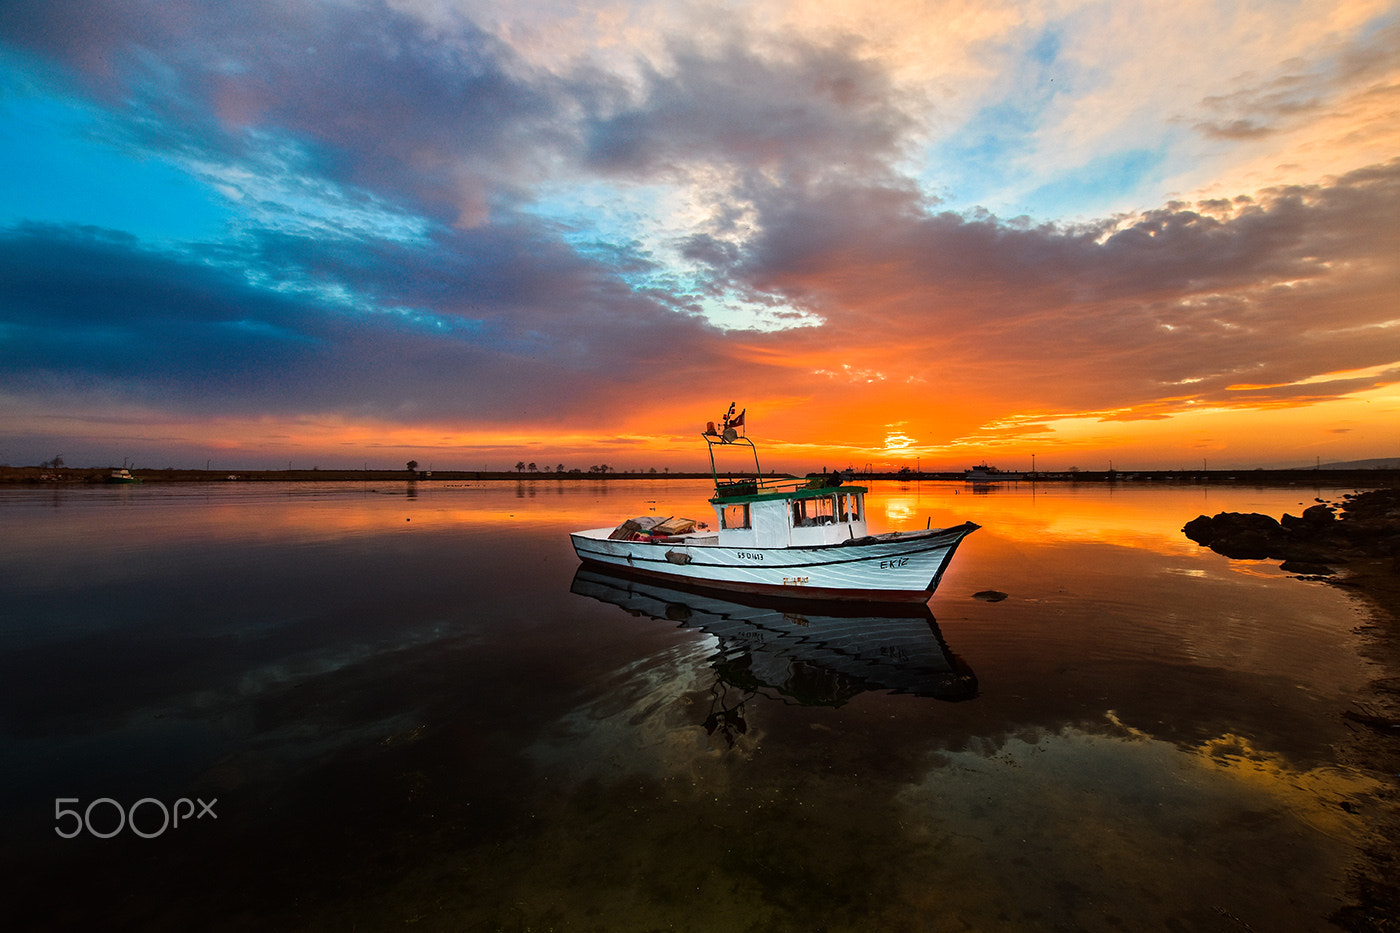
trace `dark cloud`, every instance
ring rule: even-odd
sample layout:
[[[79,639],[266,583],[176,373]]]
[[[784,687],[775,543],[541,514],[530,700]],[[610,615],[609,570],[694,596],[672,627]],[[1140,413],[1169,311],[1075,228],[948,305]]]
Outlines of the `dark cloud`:
[[[45,3],[7,3],[0,7],[0,32],[9,44],[24,47],[48,56],[77,63],[96,85],[115,77],[111,55],[116,50],[144,38],[158,40],[167,32],[166,21],[185,18],[184,8],[168,9],[164,18],[158,8],[146,3],[109,3],[102,0],[55,0]]]
[[[370,243],[357,249],[302,238],[268,237],[236,267],[145,250],[128,237],[86,229],[29,226],[0,237],[0,275],[10,286],[0,298],[0,320],[11,336],[0,353],[0,370],[13,390],[40,389],[56,380],[101,389],[111,402],[123,398],[187,412],[372,415],[406,411],[423,420],[461,418],[480,423],[520,418],[557,423],[615,402],[648,378],[635,361],[654,357],[658,346],[702,346],[715,332],[645,297],[632,294],[611,275],[546,240],[531,240],[523,230],[453,232],[419,248]],[[248,284],[248,268],[281,287]]]
[[[1383,325],[1394,316],[1397,242],[1388,220],[1400,206],[1400,165],[1355,172],[1334,185],[1279,190],[1224,215],[1179,206],[1154,212],[1118,229],[1027,228],[947,214],[923,215],[902,192],[812,191],[763,214],[765,235],[746,253],[701,242],[691,255],[711,257],[758,294],[775,294],[825,315],[822,327],[725,339],[662,296],[634,292],[607,266],[582,258],[535,224],[439,231],[419,244],[262,234],[249,247],[178,256],[147,249],[128,236],[87,229],[27,226],[0,239],[0,273],[8,284],[0,310],[12,336],[0,361],[10,386],[38,388],[57,378],[192,412],[372,415],[493,423],[521,418],[558,425],[672,386],[735,379],[774,395],[813,394],[812,373],[791,361],[872,362],[895,375],[937,367],[964,386],[1077,411],[1134,406],[1109,418],[1162,418],[1189,400],[1244,406],[1316,402],[1395,381],[1397,372],[1323,381],[1321,374],[1394,364],[1395,346]]]
[[[1046,403],[1084,409],[1144,404],[1166,395],[1240,403],[1226,388],[1239,382],[1292,382],[1329,372],[1383,365],[1397,360],[1396,345],[1382,325],[1395,318],[1394,295],[1400,292],[1400,235],[1392,218],[1400,214],[1399,162],[1351,173],[1333,184],[1268,191],[1258,201],[1190,207],[1179,204],[1118,225],[1025,228],[986,218],[920,213],[917,197],[909,192],[844,188],[779,195],[761,204],[761,235],[739,265],[725,259],[724,272],[821,313],[827,322],[822,332],[773,340],[839,343],[849,353],[863,352],[909,372],[929,358],[959,366],[960,377],[1009,393],[1022,382]],[[1299,402],[1313,398],[1309,389],[1298,389]]]
[[[154,149],[267,160],[282,140],[295,140],[306,170],[413,205],[427,215],[455,221],[465,210],[479,215],[493,198],[511,198],[510,181],[561,142],[555,126],[560,90],[544,75],[528,83],[507,74],[517,64],[509,51],[463,18],[449,41],[381,4],[308,4],[252,0],[246,3],[196,2],[71,3],[9,5],[0,22],[10,43],[42,52],[68,64],[91,94],[131,116],[130,133]]]
[[[885,176],[912,126],[903,97],[878,64],[839,44],[815,48],[792,39],[784,48],[759,53],[737,34],[716,51],[703,51],[680,40],[671,45],[665,70],[647,69],[640,89],[588,68],[561,79],[529,68],[507,47],[460,16],[448,33],[380,4],[307,4],[254,0],[247,3],[188,2],[177,5],[141,0],[119,5],[72,1],[1,13],[8,41],[62,60],[107,106],[130,115],[129,132],[152,149],[250,160],[262,172],[287,141],[295,141],[299,170],[317,173],[448,222],[482,223],[491,210],[529,200],[531,185],[570,165],[625,178],[670,177],[695,165],[719,166],[743,178],[762,171],[795,183],[832,174]]]
[[[883,171],[884,162],[897,155],[911,122],[885,72],[840,46],[821,48],[792,43],[778,55],[761,55],[735,39],[716,52],[703,52],[680,43],[671,48],[667,70],[648,69],[640,95],[608,101],[586,124],[586,164],[593,169],[615,174],[668,173],[696,163],[725,165],[743,172],[763,170],[778,171],[787,181],[826,174]]]

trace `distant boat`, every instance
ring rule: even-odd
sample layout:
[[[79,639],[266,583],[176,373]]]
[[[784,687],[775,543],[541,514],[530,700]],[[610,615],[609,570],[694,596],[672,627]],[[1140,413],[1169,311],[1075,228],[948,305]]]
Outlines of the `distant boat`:
[[[716,494],[709,499],[718,529],[711,531],[704,522],[673,516],[660,521],[646,515],[616,525],[571,533],[572,545],[582,561],[657,578],[679,580],[725,590],[831,600],[928,602],[961,540],[980,526],[969,522],[947,528],[869,535],[866,522],[865,486],[844,486],[840,473],[764,478],[753,442],[735,429],[743,423],[743,413],[717,431],[712,422],[702,435],[710,452]],[[720,480],[715,462],[715,448],[747,447],[754,455],[753,477]]]
[[[977,678],[968,665],[948,648],[928,606],[900,604],[875,606],[735,595],[722,597],[696,592],[680,584],[635,580],[603,569],[578,568],[570,591],[617,606],[629,613],[701,630],[717,638],[718,649],[710,661],[722,683],[743,690],[771,690],[806,706],[840,706],[863,691],[877,690],[956,701],[978,696]]]
[[[142,481],[133,475],[128,468],[113,468],[105,481],[108,483],[119,484],[126,484],[139,483]]]
[[[1023,474],[1017,472],[1005,471],[993,466],[988,466],[985,461],[981,464],[964,471],[965,481],[975,483],[987,483],[1019,480],[1023,478]]]

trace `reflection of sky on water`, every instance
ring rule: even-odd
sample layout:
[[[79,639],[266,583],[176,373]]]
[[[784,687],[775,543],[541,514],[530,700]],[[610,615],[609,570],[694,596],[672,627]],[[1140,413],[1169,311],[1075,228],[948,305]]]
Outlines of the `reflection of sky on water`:
[[[745,712],[749,728],[732,749],[702,728],[700,718],[713,699],[708,637],[617,673],[606,695],[569,713],[532,752],[549,774],[557,838],[580,836],[611,852],[664,851],[678,876],[694,879],[697,892],[729,890],[744,908],[761,913],[772,891],[752,888],[751,870],[767,856],[802,861],[799,853],[819,845],[833,867],[883,846],[886,895],[861,904],[860,923],[872,928],[1012,927],[1111,929],[1128,922],[1139,929],[1230,928],[1221,916],[1247,917],[1252,929],[1295,929],[1300,917],[1323,917],[1335,910],[1348,861],[1365,825],[1342,807],[1381,790],[1381,782],[1334,766],[1299,767],[1235,734],[1222,734],[1192,746],[1158,739],[1109,715],[1098,723],[965,738],[953,749],[919,728],[891,750],[889,734],[853,738],[838,722],[797,723],[791,709],[752,701]],[[713,842],[672,849],[671,836],[688,833],[692,817],[708,820],[732,844],[718,860]],[[577,852],[541,845],[533,872],[569,879]],[[634,819],[595,824],[597,799],[621,794]],[[664,921],[664,909],[644,901],[632,905],[634,928]],[[823,748],[842,738],[855,747],[833,756]],[[593,803],[575,808],[559,804],[576,796]]]
[[[873,489],[893,529],[921,528],[930,517],[935,527],[970,519],[1008,536],[1053,541],[1089,541],[1150,548],[1161,551],[1186,551],[1196,546],[1181,534],[1181,526],[1199,514],[1214,514],[1221,511],[1260,511],[1277,517],[1286,512],[1298,515],[1319,497],[1336,502],[1353,487],[1337,489],[1305,487],[1273,488],[1138,482],[1034,483],[1024,481],[987,486],[983,494],[972,494],[973,487],[963,483],[930,481],[917,483],[875,483]]]
[[[1058,732],[1009,737],[1000,743],[938,757],[938,765],[903,793],[914,835],[935,841],[950,856],[928,880],[951,895],[941,908],[986,914],[992,906],[975,900],[1010,890],[1019,892],[1011,916],[1082,929],[1106,928],[1105,907],[1142,929],[1169,929],[1184,922],[1198,928],[1224,928],[1219,913],[1245,917],[1253,929],[1294,929],[1300,916],[1322,917],[1338,907],[1334,894],[1361,826],[1338,805],[1377,789],[1377,783],[1327,768],[1298,772],[1246,746],[1233,761],[1132,733],[1100,734],[1066,727]],[[971,885],[973,904],[958,906],[968,890],[959,882],[970,877],[996,880],[995,885]],[[1259,885],[1260,852],[1269,852],[1269,884]]]
[[[203,865],[187,895],[164,906],[176,924],[219,902],[237,918],[260,906],[284,920],[292,902],[326,923],[402,924],[431,904],[432,918],[537,927],[589,916],[611,929],[897,928],[1029,926],[1230,928],[1228,915],[1263,930],[1334,908],[1375,786],[1335,762],[1346,732],[1338,713],[1375,672],[1358,656],[1360,611],[1338,590],[1289,578],[1268,563],[1230,562],[1179,538],[1179,527],[1202,511],[1298,511],[1313,491],[1097,488],[962,495],[954,484],[878,484],[870,497],[873,528],[978,521],[930,604],[944,640],[977,674],[977,697],[957,704],[871,689],[842,692],[839,706],[801,706],[793,692],[724,682],[739,643],[570,593],[577,565],[563,532],[654,512],[708,518],[704,483],[528,483],[448,487],[228,486],[0,492],[8,544],[0,548],[0,677],[7,853],[31,844],[59,861],[27,860],[29,888],[86,881],[139,896],[156,871]],[[208,789],[221,797],[221,836],[143,850],[143,858],[115,864],[109,850],[52,847],[55,795],[168,796]],[[715,711],[741,704],[742,730],[713,728]],[[782,660],[766,656],[754,675],[778,682]],[[994,604],[971,595],[989,588],[1010,594]]]
[[[884,500],[883,510],[886,520],[891,528],[897,530],[904,530],[915,515],[917,510],[917,503],[913,500],[901,498],[889,498]]]

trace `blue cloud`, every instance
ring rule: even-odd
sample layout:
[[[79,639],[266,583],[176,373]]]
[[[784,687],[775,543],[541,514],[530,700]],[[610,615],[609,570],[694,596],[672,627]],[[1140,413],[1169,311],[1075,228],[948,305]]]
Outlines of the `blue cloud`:
[[[14,390],[40,392],[54,381],[173,410],[229,413],[390,412],[408,407],[422,417],[449,417],[470,407],[476,420],[505,420],[528,410],[544,420],[564,420],[599,396],[621,396],[649,376],[628,362],[654,355],[657,345],[702,348],[715,337],[705,326],[623,286],[614,270],[575,254],[540,227],[525,225],[468,231],[444,231],[424,245],[264,234],[249,248],[222,247],[178,252],[151,250],[129,234],[68,226],[28,225],[0,232],[0,279],[9,285],[0,298],[0,378]]]

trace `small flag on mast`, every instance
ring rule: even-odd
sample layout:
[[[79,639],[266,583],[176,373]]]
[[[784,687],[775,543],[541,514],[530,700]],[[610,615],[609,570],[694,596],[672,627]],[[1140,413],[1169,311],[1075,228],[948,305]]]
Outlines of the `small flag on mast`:
[[[737,428],[743,426],[746,408],[735,417],[736,403],[731,403],[723,421],[723,427],[727,429],[732,427]]]

